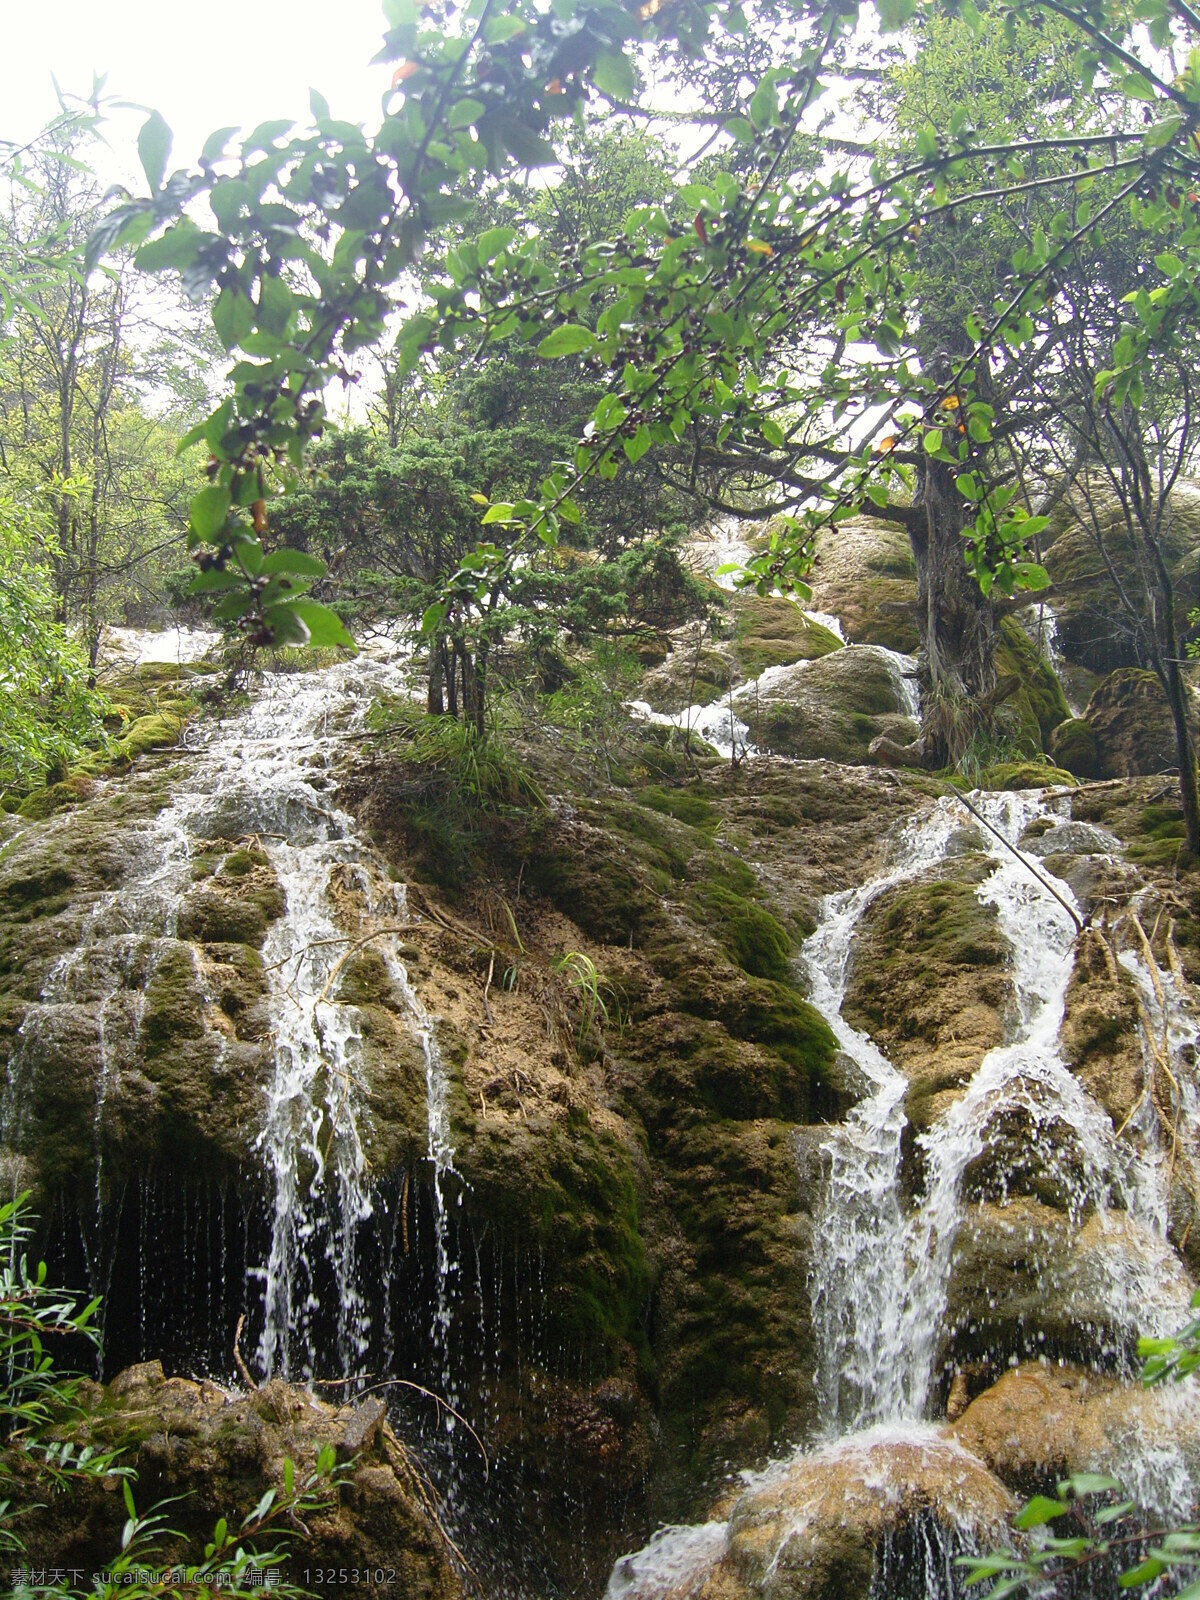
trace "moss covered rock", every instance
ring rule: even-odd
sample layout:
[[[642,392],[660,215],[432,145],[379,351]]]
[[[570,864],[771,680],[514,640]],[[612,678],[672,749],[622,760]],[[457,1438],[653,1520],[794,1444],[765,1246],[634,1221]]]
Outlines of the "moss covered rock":
[[[917,622],[916,567],[907,533],[900,527],[869,518],[848,521],[818,535],[815,561],[810,580],[814,608],[839,617],[845,638],[852,643],[872,644],[909,654],[917,649],[919,641]]]
[[[852,958],[842,1013],[853,1026],[869,1033],[911,1082],[906,1104],[911,1124],[923,1127],[942,1102],[939,1096],[966,1083],[987,1051],[1004,1041],[1006,1014],[1012,998],[1008,945],[999,928],[995,908],[980,901],[976,889],[993,867],[985,853],[968,851],[944,864],[937,875],[900,885],[883,893],[864,917]]]
[[[1072,717],[1058,724],[1052,732],[1048,749],[1052,761],[1059,767],[1082,779],[1097,778],[1100,773],[1100,753],[1096,732],[1086,718]]]
[[[771,674],[767,681],[736,691],[733,702],[736,713],[749,726],[751,740],[758,748],[802,759],[825,759],[850,764],[868,764],[872,740],[882,735],[904,745],[917,737],[918,728],[909,714],[897,679],[895,662],[881,652],[865,647],[835,651],[822,658]]]
[[[343,1487],[301,1521],[287,1522],[291,1556],[273,1565],[294,1582],[304,1583],[303,1568],[318,1564],[370,1570],[393,1568],[398,1593],[428,1600],[456,1600],[462,1592],[449,1547],[427,1510],[428,1495],[409,1456],[391,1429],[379,1397],[339,1406],[325,1404],[304,1390],[276,1380],[248,1395],[230,1392],[211,1382],[165,1377],[158,1362],[146,1362],[121,1374],[105,1388],[85,1382],[80,1395],[82,1416],[61,1431],[95,1449],[122,1450],[122,1462],[136,1470],[139,1509],[170,1500],[169,1533],[160,1534],[154,1554],[164,1569],[180,1561],[199,1563],[218,1517],[235,1527],[252,1514],[266,1490],[284,1491],[285,1460],[293,1464],[299,1484],[313,1471],[319,1451],[329,1447],[346,1468]],[[70,1496],[35,1493],[32,1459],[13,1452],[4,1460],[28,1506],[15,1520],[27,1547],[48,1565],[105,1569],[119,1550],[126,1506],[109,1479],[81,1477]]]
[[[1177,766],[1173,720],[1161,685],[1155,673],[1138,668],[1122,668],[1110,674],[1095,690],[1084,714],[1094,736],[1098,753],[1097,775],[1107,778],[1154,774]],[[1193,733],[1197,722],[1193,716]]]
[[[995,662],[998,678],[1017,678],[1020,687],[999,708],[1001,726],[1008,723],[1011,736],[1026,754],[1037,755],[1047,748],[1055,728],[1071,716],[1063,690],[1051,664],[1038,650],[1015,618],[1010,616],[1001,619],[997,631]]]
[[[781,596],[747,594],[736,595],[731,602],[736,663],[742,679],[754,678],[767,668],[816,659],[842,647],[842,642],[829,628],[807,616],[796,602]]]
[[[1134,621],[1125,614],[1119,594],[1107,570],[1106,555],[1126,590],[1136,598],[1142,593],[1137,550],[1127,531],[1122,510],[1103,486],[1092,483],[1088,495],[1096,513],[1096,526],[1084,498],[1067,498],[1056,512],[1050,531],[1045,563],[1054,586],[1059,646],[1067,660],[1103,674],[1119,668],[1144,665]],[[1174,585],[1176,612],[1181,617],[1200,600],[1200,570],[1195,555],[1200,543],[1200,486],[1185,481],[1174,488],[1164,522],[1164,552]]]

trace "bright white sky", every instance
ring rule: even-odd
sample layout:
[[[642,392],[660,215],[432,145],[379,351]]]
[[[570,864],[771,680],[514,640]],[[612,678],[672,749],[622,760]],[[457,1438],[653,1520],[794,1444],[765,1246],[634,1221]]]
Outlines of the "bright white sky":
[[[268,117],[307,118],[310,85],[327,97],[334,117],[375,123],[392,69],[368,64],[380,46],[385,26],[380,0],[203,0],[196,6],[184,0],[0,0],[0,139],[26,140],[57,112],[52,73],[66,92],[88,94],[94,71],[108,74],[107,93],[160,110],[176,135],[171,167],[192,161],[209,133],[226,124],[249,128]],[[107,136],[126,169],[141,116],[115,112]]]

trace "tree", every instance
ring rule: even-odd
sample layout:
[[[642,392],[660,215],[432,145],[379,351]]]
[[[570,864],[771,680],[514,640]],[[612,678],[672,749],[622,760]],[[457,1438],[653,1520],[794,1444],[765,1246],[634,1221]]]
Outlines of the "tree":
[[[10,184],[8,213],[0,227],[6,240],[43,235],[40,271],[30,277],[6,324],[0,359],[0,472],[28,490],[39,486],[54,500],[57,537],[52,556],[59,620],[79,624],[94,666],[101,624],[112,612],[113,591],[164,565],[154,558],[170,544],[182,545],[188,500],[199,486],[196,470],[171,460],[174,440],[164,449],[164,427],[143,409],[141,395],[153,388],[160,404],[179,390],[185,404],[195,401],[185,369],[204,371],[204,349],[183,318],[171,332],[176,352],[168,358],[144,294],[144,285],[127,258],[90,273],[83,270],[83,244],[101,212],[101,189],[83,163],[83,139],[74,125],[43,141]]]
[[[652,0],[634,14],[607,0],[582,0],[547,11],[526,0],[439,13],[436,28],[407,0],[389,0],[384,58],[399,61],[378,136],[331,121],[318,100],[311,131],[265,123],[238,146],[214,138],[195,170],[166,177],[169,133],[152,117],[140,140],[152,197],[124,201],[95,241],[135,243],[146,269],[175,269],[196,293],[215,286],[214,321],[236,362],[233,392],[200,432],[213,456],[212,484],[193,504],[192,531],[207,582],[255,638],[304,637],[305,618],[262,556],[268,498],[286,484],[323,421],[322,389],[383,331],[392,298],[433,238],[475,203],[461,192],[511,168],[555,162],[568,116],[638,102],[639,79],[750,34],[756,48],[766,28],[789,49],[733,107],[696,114],[733,158],[661,203],[638,207],[617,234],[556,258],[533,236],[500,225],[422,265],[429,301],[406,320],[398,350],[410,366],[431,349],[516,339],[545,359],[576,357],[608,386],[573,453],[529,497],[484,511],[500,540],[481,544],[447,586],[445,610],[485,597],[539,546],[553,544],[585,481],[615,477],[623,461],[710,438],[755,477],[800,489],[802,510],[753,569],[762,587],[803,578],[815,526],[892,502],[910,452],[919,470],[909,524],[932,527],[924,584],[938,649],[933,668],[955,690],[987,694],[987,613],[974,604],[957,556],[988,594],[1046,582],[1025,541],[1036,528],[1012,483],[997,481],[994,385],[1028,353],[1042,353],[1038,321],[1071,254],[1131,206],[1168,206],[1200,173],[1199,23],[1185,0],[1067,0],[997,8],[1008,30],[1052,12],[1067,29],[1071,87],[1136,109],[1143,123],[1083,129],[1052,143],[1073,160],[1032,171],[1049,142],[1025,131],[989,143],[964,106],[918,132],[912,154],[814,166],[810,131],[826,90],[820,74],[846,50],[858,21],[858,5],[799,4],[784,27],[729,0],[700,11]],[[968,315],[953,345],[932,351],[911,314],[924,230],[1047,194],[1062,197],[1050,223],[1013,252],[1012,278]],[[1180,220],[1179,269],[1106,367],[1116,404],[1139,406],[1151,332],[1194,309],[1200,268],[1200,231],[1189,208]],[[830,432],[862,393],[844,358],[864,346],[889,362],[885,417],[860,427]],[[833,357],[800,370],[767,368],[807,324],[833,334]],[[932,9],[918,0],[887,0],[880,11],[885,30],[901,30]],[[217,226],[203,229],[185,208],[207,195]],[[1077,204],[1081,188],[1114,181],[1097,206]],[[961,11],[972,32],[986,25],[973,3]]]

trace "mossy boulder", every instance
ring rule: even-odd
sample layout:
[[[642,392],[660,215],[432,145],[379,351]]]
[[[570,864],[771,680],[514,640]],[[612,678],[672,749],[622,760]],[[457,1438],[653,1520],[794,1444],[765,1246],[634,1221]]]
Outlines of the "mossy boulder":
[[[771,913],[747,898],[716,886],[701,889],[699,896],[703,908],[712,918],[723,944],[740,967],[752,976],[785,982],[789,981],[794,954],[791,940],[786,930]]]
[[[761,749],[802,759],[825,759],[848,764],[869,764],[871,742],[882,735],[904,745],[917,737],[918,727],[908,712],[896,675],[895,663],[881,652],[868,647],[842,649],[772,675],[769,683],[748,686],[734,693],[734,711],[749,727],[751,741]]]
[[[1005,1018],[1012,997],[1008,944],[999,928],[995,908],[980,901],[976,889],[993,868],[986,854],[969,850],[947,862],[933,875],[886,890],[864,916],[850,965],[843,1014],[851,1025],[869,1033],[911,1083],[906,1104],[911,1125],[924,1126],[949,1090],[958,1089],[970,1078],[985,1053],[1005,1039]]]
[[[1167,1386],[1151,1389],[1079,1366],[1033,1359],[1011,1369],[975,1398],[954,1426],[956,1437],[1024,1498],[1045,1490],[1045,1485],[1080,1473],[1099,1473],[1129,1484],[1146,1465],[1145,1440],[1169,1441],[1162,1464],[1166,1478],[1159,1478],[1154,1488],[1171,1491],[1185,1470],[1193,1480],[1200,1474],[1200,1422],[1194,1408],[1180,1407]]]
[[[708,705],[726,694],[736,674],[731,654],[724,644],[713,641],[707,633],[693,627],[682,631],[673,637],[671,653],[665,660],[645,673],[637,690],[637,697],[649,704],[655,711],[676,715],[694,705]]]
[[[214,875],[199,882],[186,896],[179,909],[177,925],[181,937],[200,943],[235,943],[261,947],[270,925],[286,911],[286,897],[265,853],[260,848],[238,848],[225,855]]]
[[[1000,761],[983,769],[974,779],[971,786],[989,790],[1013,790],[1073,787],[1077,780],[1071,772],[1058,768],[1047,761]]]
[[[850,520],[818,535],[814,566],[810,579],[813,607],[839,618],[845,638],[852,643],[878,645],[905,653],[915,652],[919,643],[915,562],[907,533],[899,526],[868,518]]]
[[[1144,666],[1135,619],[1127,615],[1106,565],[1110,561],[1126,591],[1137,599],[1142,593],[1138,547],[1129,534],[1121,508],[1104,487],[1093,483],[1088,490],[1096,521],[1083,497],[1069,497],[1059,506],[1049,531],[1045,565],[1053,584],[1059,648],[1067,660],[1103,674],[1119,668]],[[1200,545],[1200,485],[1181,481],[1172,492],[1164,520],[1162,543],[1165,560],[1174,583],[1176,615],[1183,616],[1200,601],[1200,567],[1195,556]]]
[[[767,668],[816,659],[842,647],[842,641],[826,626],[808,617],[794,601],[781,596],[746,594],[732,598],[733,640],[740,679],[754,678]]]
[[[1014,617],[1001,618],[997,631],[995,662],[998,678],[1017,678],[1019,688],[1003,702],[998,713],[1002,724],[1008,723],[1010,735],[1025,753],[1036,756],[1048,747],[1054,729],[1069,718],[1070,713],[1063,689],[1051,664],[1039,651]]]
[[[94,789],[94,782],[89,774],[80,772],[69,776],[64,780],[32,792],[23,799],[17,808],[17,813],[27,820],[43,820],[58,812],[72,808],[90,797]]]
[[[85,1381],[79,1392],[80,1414],[55,1431],[95,1450],[120,1450],[122,1463],[136,1470],[139,1508],[169,1500],[171,1531],[158,1536],[154,1554],[164,1569],[182,1561],[199,1564],[218,1517],[235,1527],[252,1513],[266,1491],[284,1492],[285,1462],[291,1461],[299,1484],[313,1471],[319,1451],[329,1447],[344,1466],[343,1486],[303,1518],[288,1523],[290,1556],[271,1564],[292,1582],[303,1583],[305,1566],[334,1564],[359,1570],[394,1569],[398,1593],[428,1600],[457,1600],[462,1591],[448,1545],[426,1509],[429,1498],[415,1466],[388,1423],[382,1401],[377,1396],[339,1406],[324,1404],[310,1393],[277,1380],[248,1395],[228,1391],[212,1382],[165,1376],[157,1360],[124,1371],[105,1388]],[[120,1548],[126,1506],[109,1479],[81,1476],[70,1495],[47,1494],[29,1453],[10,1452],[3,1463],[18,1483],[15,1529],[45,1565],[106,1569]]]
[[[1191,1296],[1190,1280],[1156,1234],[1123,1213],[1093,1212],[1081,1227],[1066,1210],[1043,1203],[1030,1194],[1015,1192],[1004,1199],[968,1205],[954,1245],[938,1359],[944,1391],[952,1368],[973,1368],[997,1376],[1017,1360],[1033,1357],[1092,1365],[1102,1370],[1129,1371],[1145,1311],[1144,1292],[1135,1286],[1153,1281],[1159,1294],[1176,1295],[1182,1312]]]
[[[1094,691],[1084,715],[1093,733],[1098,751],[1097,774],[1105,778],[1148,775],[1177,767],[1174,725],[1162,686],[1153,672],[1139,668],[1122,668],[1110,674]],[[1192,718],[1194,733],[1197,719]]]
[[[131,722],[123,735],[115,741],[114,749],[118,760],[127,763],[151,751],[173,747],[178,744],[187,717],[183,711],[160,710],[137,718]]]
[[[1139,1008],[1133,980],[1125,968],[1117,963],[1112,950],[1101,932],[1088,928],[1078,941],[1060,1038],[1064,1059],[1079,1076],[1090,1094],[1107,1112],[1116,1127],[1125,1126],[1140,1098],[1145,1080]]]
[[[1052,761],[1060,768],[1081,779],[1093,779],[1100,775],[1100,750],[1095,730],[1086,718],[1071,717],[1057,725],[1052,732],[1048,749]]]

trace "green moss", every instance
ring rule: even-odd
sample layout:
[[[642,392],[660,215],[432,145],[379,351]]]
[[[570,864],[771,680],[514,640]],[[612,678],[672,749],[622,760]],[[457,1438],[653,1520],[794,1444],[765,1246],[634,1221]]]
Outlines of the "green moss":
[[[769,912],[740,895],[711,885],[699,890],[699,903],[713,920],[710,925],[714,934],[741,968],[753,976],[787,982],[790,976],[792,945],[786,930]]]
[[[957,787],[976,787],[993,790],[1015,790],[1052,787],[1074,787],[1077,781],[1072,773],[1055,767],[1049,763],[1012,761],[999,763],[984,769],[973,784],[964,779],[958,783]]]
[[[166,711],[160,711],[139,717],[130,724],[124,736],[116,741],[115,748],[118,758],[125,763],[153,750],[172,747],[178,743],[186,718],[185,714]]]
[[[807,617],[796,603],[778,596],[751,595],[737,596],[733,603],[735,618],[734,636],[739,664],[745,676],[756,677],[768,667],[815,659],[843,647],[842,643],[831,630]]]
[[[1158,804],[1144,806],[1137,819],[1137,836],[1128,839],[1126,853],[1129,858],[1143,866],[1170,868],[1177,863],[1185,849],[1185,827],[1181,807]]]
[[[241,877],[246,875],[256,868],[269,866],[269,859],[262,850],[250,848],[239,848],[226,854],[220,864],[220,872],[222,876]]]
[[[58,812],[75,806],[88,797],[92,787],[90,778],[81,773],[66,780],[32,792],[17,807],[19,814],[28,820],[42,820]]]
[[[883,938],[882,946],[873,941],[872,950],[877,969],[873,976],[881,995],[886,989],[886,970],[878,970],[882,950],[892,953],[882,957],[882,964],[913,973],[919,960],[927,962],[928,980],[931,985],[941,984],[940,966],[990,966],[1005,958],[1004,942],[997,932],[994,909],[981,903],[972,880],[927,879],[889,891],[881,914],[873,924]]]
[[[696,828],[708,828],[716,825],[719,818],[710,800],[693,788],[685,790],[667,790],[655,784],[638,790],[638,802],[660,813],[665,814]]]
[[[1057,725],[1050,739],[1049,752],[1056,765],[1080,778],[1093,778],[1099,774],[1099,751],[1095,732],[1086,719],[1072,717]]]
[[[872,649],[842,649],[791,671],[763,691],[743,690],[734,698],[737,714],[749,724],[751,739],[762,748],[801,759],[826,759],[848,764],[868,764],[871,740],[882,734],[906,743],[917,735],[916,725],[906,713],[891,661]]]
[[[997,631],[995,660],[998,677],[1018,679],[1019,688],[1003,702],[998,715],[1016,746],[1024,754],[1037,756],[1047,747],[1054,728],[1070,716],[1063,690],[1050,664],[1039,652],[1014,617],[1001,618]]]
[[[621,1343],[642,1343],[650,1279],[640,1232],[636,1186],[629,1152],[614,1135],[581,1122],[531,1117],[525,1122],[500,1125],[480,1120],[469,1143],[455,1158],[469,1185],[464,1203],[468,1213],[508,1230],[542,1256],[554,1293],[547,1297],[548,1332],[569,1357],[584,1360],[596,1373],[616,1370]]]

